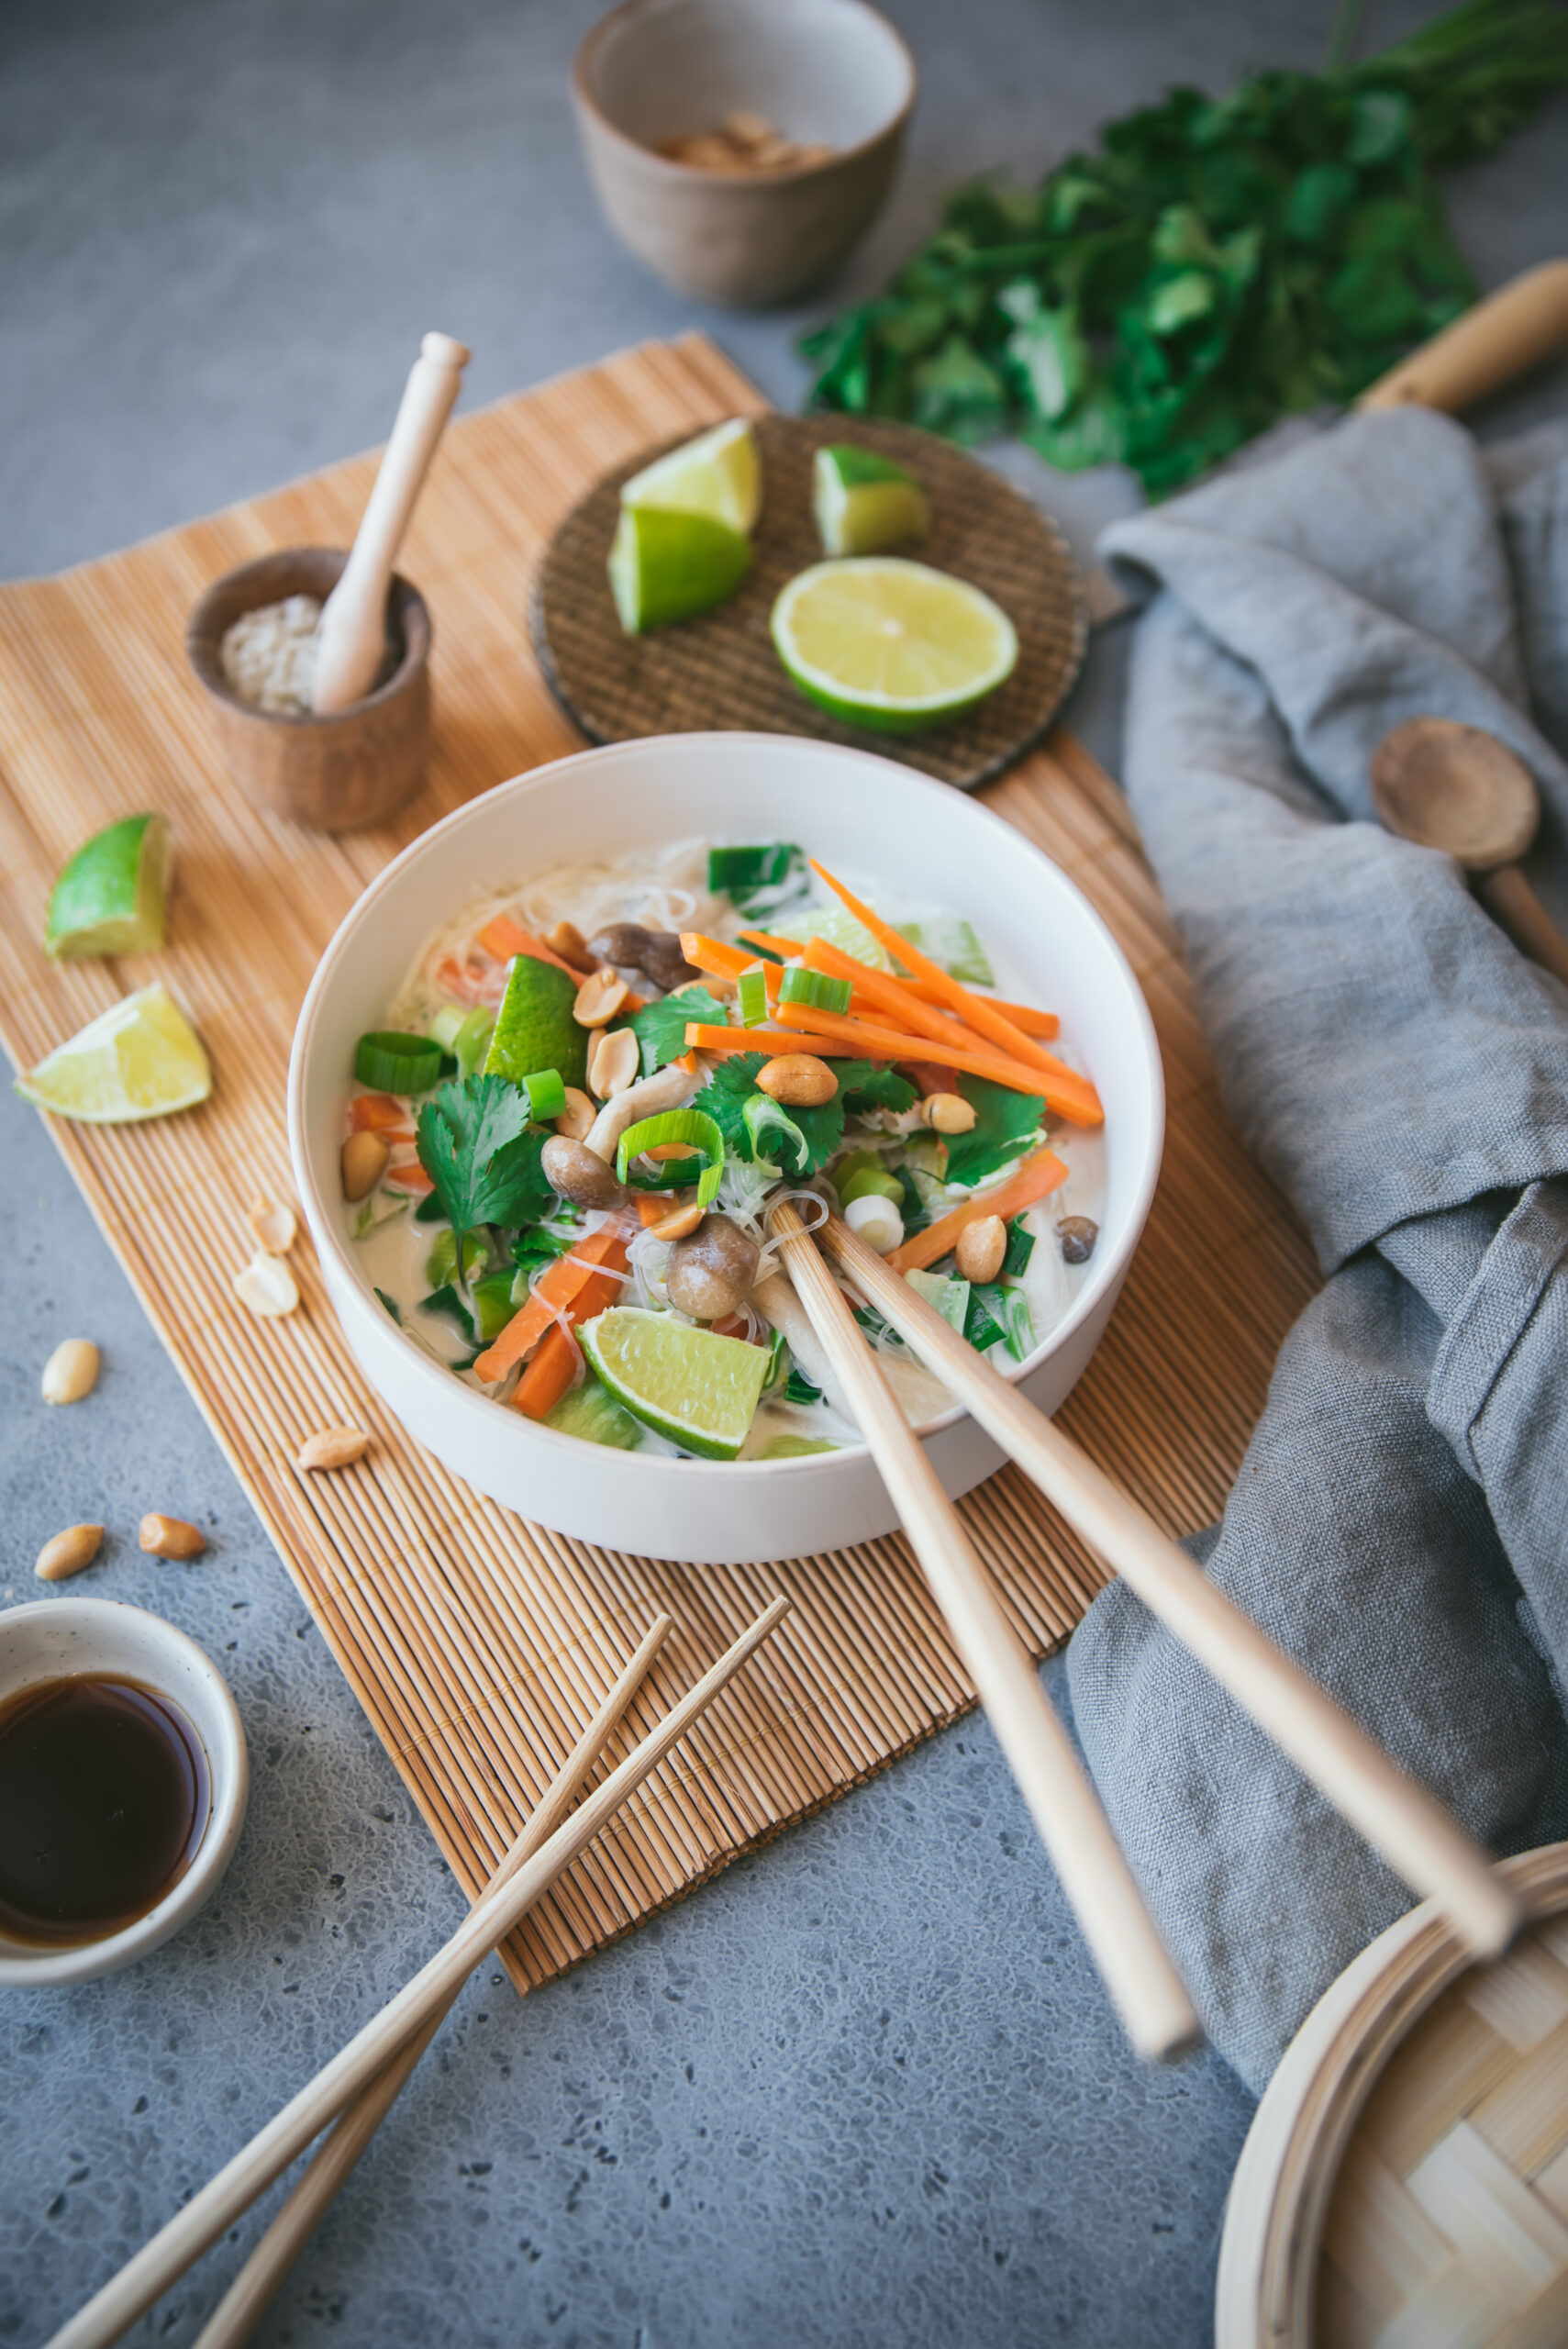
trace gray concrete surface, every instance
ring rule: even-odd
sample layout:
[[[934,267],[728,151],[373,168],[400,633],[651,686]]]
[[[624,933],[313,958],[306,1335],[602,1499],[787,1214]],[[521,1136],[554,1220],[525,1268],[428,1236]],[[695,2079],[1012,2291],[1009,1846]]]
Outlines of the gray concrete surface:
[[[1179,2349],[1206,2341],[1221,2202],[1251,2107],[1211,2056],[1153,2074],[1128,2056],[986,1730],[965,1724],[526,2006],[485,1966],[257,2337],[265,2343],[570,2344],[580,2349]],[[577,163],[562,78],[593,0],[8,0],[0,22],[0,570],[13,576],[86,558],[381,439],[418,331],[436,323],[473,343],[473,402],[698,316],[642,276],[601,231]],[[462,1912],[457,1891],[32,1115],[6,1096],[0,1116],[12,1239],[0,1262],[0,1604],[30,1598],[36,1548],[63,1520],[102,1515],[112,1541],[82,1587],[154,1608],[190,1631],[229,1673],[251,1741],[257,1791],[234,1869],[208,1909],[176,1943],[127,1974],[74,1991],[0,1997],[0,2342],[30,2349],[232,2152],[428,1952]],[[926,94],[899,197],[834,295],[869,288],[926,225],[941,185],[996,161],[1039,169],[1125,106],[1178,78],[1218,87],[1251,62],[1316,61],[1329,11],[1297,0],[1218,0],[1200,11],[1008,0],[890,0],[921,59]],[[1545,254],[1562,231],[1562,106],[1497,160],[1453,184],[1455,220],[1488,282]],[[699,317],[776,400],[793,404],[804,379],[792,338],[824,301],[763,317]],[[134,2340],[189,2343],[262,2221],[259,2211],[133,2332]],[[36,1376],[57,1338],[80,1331],[106,1347],[100,1391],[71,1413],[40,1405]],[[1061,509],[1080,541],[1129,495],[1116,476],[1064,485],[1018,455],[1001,461]],[[144,1559],[133,1530],[147,1507],[207,1524],[212,1553],[191,1567]],[[1073,717],[1114,757],[1118,660],[1098,653]],[[1495,429],[1562,399],[1561,369],[1496,408]],[[1385,0],[1371,31],[1390,37],[1426,11]]]

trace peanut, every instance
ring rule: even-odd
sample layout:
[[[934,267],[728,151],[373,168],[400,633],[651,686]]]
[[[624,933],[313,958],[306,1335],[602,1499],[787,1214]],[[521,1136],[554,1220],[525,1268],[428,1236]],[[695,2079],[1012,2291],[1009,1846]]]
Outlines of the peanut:
[[[584,980],[576,996],[573,1008],[573,1019],[581,1026],[591,1029],[606,1025],[626,1001],[629,989],[612,966],[605,965]]]
[[[988,1284],[997,1279],[1006,1252],[1007,1236],[1006,1224],[1000,1216],[991,1214],[966,1225],[960,1234],[955,1251],[958,1274],[964,1279],[975,1285]]]
[[[820,1106],[833,1097],[838,1088],[838,1078],[826,1063],[813,1054],[786,1052],[773,1059],[757,1074],[756,1085],[782,1106],[809,1108]]]
[[[65,1579],[86,1567],[95,1556],[103,1542],[105,1529],[102,1524],[80,1523],[65,1529],[45,1543],[37,1559],[35,1572],[39,1578],[50,1582]]]
[[[369,1447],[370,1437],[362,1431],[348,1425],[320,1430],[306,1441],[298,1455],[297,1464],[304,1471],[331,1471],[350,1465],[362,1458]]]
[[[583,1141],[594,1125],[597,1113],[594,1102],[579,1088],[568,1085],[563,1088],[567,1106],[563,1114],[553,1121],[554,1132],[570,1140]]]
[[[166,1559],[191,1560],[204,1553],[207,1546],[206,1538],[195,1525],[161,1512],[150,1512],[144,1515],[140,1522],[139,1540],[143,1552]]]
[[[82,1399],[93,1391],[98,1376],[100,1356],[95,1344],[83,1339],[63,1340],[51,1354],[42,1373],[41,1388],[43,1399],[50,1405],[67,1405]]]
[[[651,1235],[654,1239],[672,1242],[695,1231],[703,1219],[705,1210],[694,1201],[686,1205],[675,1208],[650,1228]]]
[[[608,1099],[628,1088],[639,1072],[640,1050],[637,1035],[628,1028],[613,1030],[601,1030],[589,1054],[588,1081],[592,1092],[601,1100]]]
[[[597,965],[578,929],[570,921],[562,919],[555,924],[546,941],[556,954],[581,973],[590,974],[595,972]]]
[[[233,1280],[234,1292],[250,1311],[261,1317],[277,1318],[292,1312],[299,1304],[299,1292],[292,1273],[282,1258],[261,1252]]]
[[[958,1094],[943,1092],[927,1096],[921,1106],[922,1119],[929,1128],[942,1134],[956,1134],[969,1131],[975,1125],[976,1114],[973,1106]]]
[[[291,1208],[258,1194],[251,1201],[248,1209],[248,1223],[258,1244],[264,1252],[281,1256],[286,1254],[294,1243],[297,1230],[296,1218]]]
[[[390,1159],[390,1146],[383,1135],[368,1130],[351,1134],[342,1146],[340,1163],[343,1193],[346,1200],[351,1203],[363,1199],[376,1186]]]

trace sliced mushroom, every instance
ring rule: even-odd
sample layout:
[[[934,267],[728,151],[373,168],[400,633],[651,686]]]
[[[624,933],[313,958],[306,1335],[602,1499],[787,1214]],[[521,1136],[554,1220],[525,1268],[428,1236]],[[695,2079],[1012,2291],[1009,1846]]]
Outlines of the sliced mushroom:
[[[611,1166],[584,1142],[555,1133],[544,1143],[540,1155],[540,1169],[554,1192],[583,1208],[608,1209],[622,1205],[628,1194],[617,1180]]]
[[[750,1299],[773,1328],[782,1331],[787,1341],[794,1362],[806,1380],[826,1395],[831,1407],[841,1415],[853,1420],[828,1357],[788,1275],[781,1267],[753,1285]]]
[[[695,1231],[673,1244],[665,1269],[666,1292],[672,1306],[699,1320],[710,1321],[738,1311],[748,1297],[762,1253],[757,1243],[722,1213],[708,1212]]]
[[[665,993],[701,976],[699,970],[685,959],[678,933],[650,930],[639,923],[625,922],[609,925],[588,941],[588,952],[616,967],[639,970]]]

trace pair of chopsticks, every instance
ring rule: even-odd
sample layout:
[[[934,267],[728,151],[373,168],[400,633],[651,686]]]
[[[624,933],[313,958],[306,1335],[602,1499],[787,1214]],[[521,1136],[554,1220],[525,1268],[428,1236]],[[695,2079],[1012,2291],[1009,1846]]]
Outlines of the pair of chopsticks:
[[[760,1615],[669,1714],[574,1810],[571,1809],[673,1625],[668,1615],[658,1618],[579,1740],[527,1828],[507,1854],[467,1917],[440,1951],[191,2201],[57,2332],[48,2349],[105,2349],[128,2329],[329,2123],[337,2123],[199,2337],[197,2349],[237,2349],[251,2331],[414,2068],[474,1965],[508,1934],[704,1711],[787,1612],[790,1601],[780,1596]]]
[[[1470,1949],[1487,1956],[1505,1949],[1521,1921],[1521,1906],[1480,1848],[1441,1805],[1400,1770],[1352,1719],[1210,1581],[1148,1516],[835,1215],[811,1235],[790,1205],[775,1208],[771,1220],[795,1287],[842,1386],[1134,2045],[1147,2056],[1169,2054],[1197,2034],[1197,2019],[1095,1797],[985,1570],[891,1390],[828,1264],[836,1264],[1082,1536],[1418,1894],[1436,1899]]]

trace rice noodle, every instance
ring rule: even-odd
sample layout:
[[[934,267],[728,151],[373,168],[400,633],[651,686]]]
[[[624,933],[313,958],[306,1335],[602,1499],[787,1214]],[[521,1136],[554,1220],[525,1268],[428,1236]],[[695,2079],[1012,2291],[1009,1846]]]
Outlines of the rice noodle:
[[[821,1211],[814,1220],[802,1219],[806,1234],[821,1229],[829,1219],[832,1210],[819,1192],[813,1188],[795,1188],[774,1193],[764,1201],[761,1219],[766,1237],[753,1281],[766,1277],[779,1267],[778,1252],[782,1244],[781,1237],[772,1231],[772,1216],[779,1206],[799,1202],[815,1207]]]

